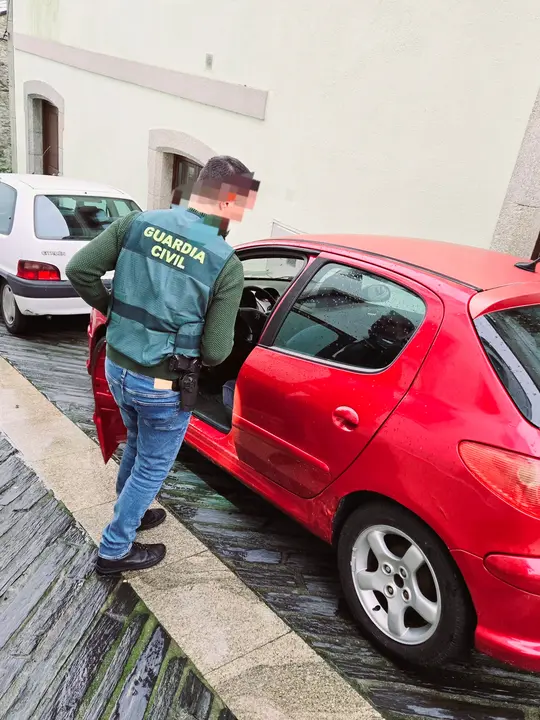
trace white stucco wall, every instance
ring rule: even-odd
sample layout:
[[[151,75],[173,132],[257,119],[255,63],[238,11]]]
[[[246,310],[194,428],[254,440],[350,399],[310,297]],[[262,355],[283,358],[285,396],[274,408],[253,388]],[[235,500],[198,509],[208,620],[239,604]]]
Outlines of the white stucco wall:
[[[271,234],[272,220],[309,232],[354,232],[416,236],[489,246],[538,89],[540,7],[537,0],[385,0],[334,0],[330,2],[275,0],[265,3],[244,0],[201,0],[198,4],[184,0],[76,0],[19,0],[15,5],[15,31],[110,55],[269,91],[266,120],[254,119],[99,76],[16,51],[19,166],[25,167],[25,146],[23,82],[38,78],[55,88],[65,101],[64,173],[118,184],[146,203],[147,189],[148,134],[151,128],[171,128],[190,134],[220,153],[236,155],[253,168],[261,182],[260,200],[252,218],[233,234],[238,241]],[[213,70],[205,70],[205,53],[214,53]]]

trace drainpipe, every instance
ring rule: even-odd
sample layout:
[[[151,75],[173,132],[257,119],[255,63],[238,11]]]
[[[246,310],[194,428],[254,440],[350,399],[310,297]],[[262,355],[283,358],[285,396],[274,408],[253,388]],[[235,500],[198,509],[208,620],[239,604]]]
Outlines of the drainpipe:
[[[8,78],[9,100],[10,124],[11,168],[13,172],[18,172],[17,159],[17,144],[16,121],[15,77],[14,58],[13,35],[13,10],[14,0],[7,0],[7,41],[8,45],[7,52]]]

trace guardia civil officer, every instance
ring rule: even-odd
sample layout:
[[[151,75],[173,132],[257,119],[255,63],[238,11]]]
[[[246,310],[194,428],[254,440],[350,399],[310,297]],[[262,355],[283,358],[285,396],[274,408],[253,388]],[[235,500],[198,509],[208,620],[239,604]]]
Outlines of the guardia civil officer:
[[[167,548],[162,544],[143,544],[134,542],[137,532],[156,527],[166,519],[165,510],[149,509],[177,455],[187,429],[197,390],[197,378],[201,362],[210,367],[222,363],[232,351],[234,327],[244,283],[241,263],[225,239],[230,221],[242,221],[245,210],[253,208],[259,185],[244,164],[230,156],[218,156],[209,160],[198,177],[186,208],[173,204],[171,209],[132,213],[116,221],[75,255],[65,271],[75,289],[86,302],[108,317],[106,375],[112,393],[120,409],[127,432],[127,442],[117,477],[117,499],[112,520],[103,531],[96,568],[103,575],[152,567],[164,558]],[[112,293],[101,283],[104,273],[115,270]]]

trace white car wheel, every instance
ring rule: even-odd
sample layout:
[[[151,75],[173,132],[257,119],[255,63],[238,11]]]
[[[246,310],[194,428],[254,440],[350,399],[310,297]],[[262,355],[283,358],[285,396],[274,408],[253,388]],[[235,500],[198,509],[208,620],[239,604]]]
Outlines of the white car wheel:
[[[28,318],[21,313],[17,305],[12,289],[8,283],[5,281],[1,287],[1,297],[0,307],[3,321],[8,331],[12,334],[16,335],[24,333],[28,326]]]

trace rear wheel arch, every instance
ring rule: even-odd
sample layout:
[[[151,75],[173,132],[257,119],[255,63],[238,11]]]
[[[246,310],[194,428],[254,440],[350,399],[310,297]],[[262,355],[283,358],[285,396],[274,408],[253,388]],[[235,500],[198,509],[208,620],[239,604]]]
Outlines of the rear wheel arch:
[[[370,491],[355,491],[341,498],[337,509],[334,515],[332,526],[332,546],[337,547],[340,534],[348,518],[357,508],[370,502],[385,501],[398,505],[400,504],[382,494]]]
[[[369,490],[362,490],[352,492],[341,498],[334,516],[332,524],[332,546],[336,548],[339,541],[339,536],[349,516],[358,508],[369,503],[384,502],[407,512],[426,527],[430,531],[436,535],[439,540],[446,548],[450,552],[448,544],[434,528],[429,521],[406,505],[393,498],[388,495]]]

